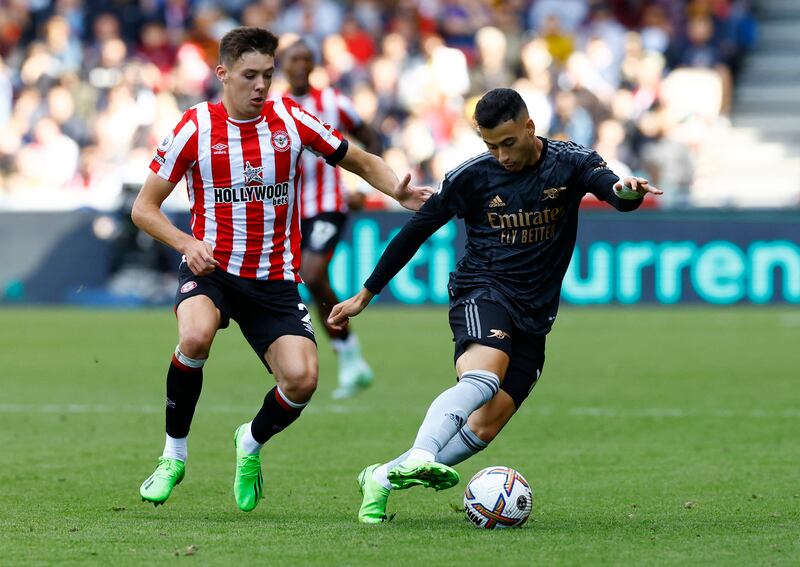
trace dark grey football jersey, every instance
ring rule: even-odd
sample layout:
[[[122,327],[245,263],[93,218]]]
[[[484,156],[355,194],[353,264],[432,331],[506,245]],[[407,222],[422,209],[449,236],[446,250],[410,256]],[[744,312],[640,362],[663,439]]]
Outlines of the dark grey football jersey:
[[[392,241],[365,285],[371,292],[378,293],[413,255],[426,239],[455,215],[465,221],[467,236],[465,252],[450,277],[450,296],[455,298],[478,288],[489,288],[495,291],[495,296],[506,300],[516,326],[527,332],[542,335],[549,331],[556,316],[562,281],[568,267],[576,241],[579,205],[584,195],[589,191],[621,211],[634,210],[642,200],[622,200],[613,193],[613,184],[619,180],[596,152],[573,143],[543,139],[542,155],[535,165],[513,172],[507,170],[488,152],[471,159],[446,174],[438,193],[432,196]]]

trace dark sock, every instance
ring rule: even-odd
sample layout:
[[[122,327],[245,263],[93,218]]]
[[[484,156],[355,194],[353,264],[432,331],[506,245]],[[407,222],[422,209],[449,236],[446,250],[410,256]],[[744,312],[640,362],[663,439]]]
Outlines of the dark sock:
[[[183,438],[188,435],[197,402],[201,394],[203,376],[202,367],[190,367],[179,361],[176,355],[174,355],[168,371],[166,383],[167,398],[166,403],[166,433],[172,438]]]
[[[299,404],[289,401],[279,390],[277,385],[266,394],[262,407],[252,421],[251,426],[251,432],[254,439],[260,444],[264,444],[274,435],[286,428],[298,418],[307,403]]]

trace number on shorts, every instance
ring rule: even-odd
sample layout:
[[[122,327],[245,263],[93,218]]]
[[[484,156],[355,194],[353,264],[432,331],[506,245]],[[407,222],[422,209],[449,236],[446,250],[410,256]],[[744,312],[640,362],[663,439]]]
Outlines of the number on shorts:
[[[315,221],[310,235],[311,247],[315,249],[322,249],[329,240],[336,234],[337,230],[336,225],[330,222],[320,220]]]

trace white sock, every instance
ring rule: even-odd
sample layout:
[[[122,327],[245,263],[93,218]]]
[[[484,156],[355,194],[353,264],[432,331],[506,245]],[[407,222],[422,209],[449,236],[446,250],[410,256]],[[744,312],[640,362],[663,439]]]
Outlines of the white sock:
[[[494,373],[484,370],[472,370],[463,373],[458,383],[440,394],[430,405],[413,445],[413,449],[424,451],[419,453],[412,452],[409,458],[415,460],[432,461],[465,424],[469,415],[490,400],[499,391],[500,379]]]
[[[373,471],[373,479],[387,489],[390,490],[393,488],[387,477],[389,468],[387,463],[377,468]]]
[[[436,456],[431,452],[427,450],[418,448],[412,448],[407,456],[406,461],[411,462],[431,462],[436,461]]]
[[[187,458],[187,437],[179,438],[173,438],[167,434],[165,444],[164,450],[162,454],[163,457],[175,459],[185,462]]]
[[[488,443],[479,438],[471,429],[467,423],[448,443],[437,455],[437,462],[450,466],[457,464],[469,458],[478,452],[486,448]]]
[[[388,479],[388,472],[393,468],[407,459],[411,451],[407,451],[393,460],[386,463],[375,469],[373,473],[373,479],[375,480],[386,488],[392,490],[392,486]]]
[[[251,430],[251,426],[252,422],[247,424],[247,425],[240,441],[240,445],[243,451],[248,454],[255,454],[259,453],[264,444],[259,443],[253,438]]]
[[[359,342],[354,332],[350,332],[346,339],[335,338],[331,340],[331,344],[334,351],[338,354],[348,353],[353,351],[357,351],[359,347]]]

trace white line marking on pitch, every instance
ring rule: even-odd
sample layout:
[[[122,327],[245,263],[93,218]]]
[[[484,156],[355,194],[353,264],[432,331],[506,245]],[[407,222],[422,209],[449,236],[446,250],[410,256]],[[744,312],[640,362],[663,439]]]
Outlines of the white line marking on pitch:
[[[686,408],[639,408],[635,409],[607,407],[577,407],[563,408],[524,406],[519,411],[524,414],[534,414],[541,417],[552,416],[613,418],[693,418],[697,417],[762,419],[767,418],[800,418],[800,409],[766,410],[762,409],[740,410],[721,408],[698,409]],[[161,414],[165,407],[156,405],[110,404],[46,404],[0,403],[0,414],[20,414],[27,413],[52,414]],[[334,404],[310,405],[304,412],[323,414],[344,414],[367,413],[375,410],[374,406]],[[220,414],[251,414],[254,410],[253,406],[222,405],[213,405],[205,406],[201,404],[197,411]],[[407,407],[394,410],[418,413],[418,408]]]

